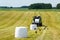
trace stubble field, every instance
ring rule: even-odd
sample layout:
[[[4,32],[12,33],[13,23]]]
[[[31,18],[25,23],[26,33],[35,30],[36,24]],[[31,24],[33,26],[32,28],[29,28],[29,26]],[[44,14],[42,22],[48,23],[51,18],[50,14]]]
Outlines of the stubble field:
[[[60,40],[60,12],[58,11],[46,11],[42,10],[44,11],[39,10],[35,11],[29,11],[31,10],[27,11],[16,11],[12,10],[14,11],[0,11],[0,40]],[[45,30],[41,29],[43,31],[38,31],[37,35],[36,33],[35,35],[34,31],[30,31],[29,27],[32,22],[33,16],[41,16],[42,17],[42,21],[43,25],[46,25],[48,29],[44,31]],[[15,31],[15,27],[19,27],[20,26],[26,26],[28,29],[28,37],[26,38],[20,38],[18,39],[14,37]],[[45,33],[44,34],[44,32],[45,32]]]

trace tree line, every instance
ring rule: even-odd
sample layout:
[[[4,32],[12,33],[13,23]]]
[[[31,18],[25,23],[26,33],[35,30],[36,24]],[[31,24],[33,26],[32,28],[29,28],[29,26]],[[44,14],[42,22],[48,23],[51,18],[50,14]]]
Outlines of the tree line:
[[[12,7],[4,6],[0,6],[0,8],[14,8]]]
[[[34,3],[36,4],[31,4],[29,7],[29,9],[51,9],[52,7],[52,5],[50,4],[38,3]]]
[[[45,3],[35,3],[28,6],[26,6],[16,7],[16,8],[23,8],[34,9],[60,9],[60,3],[58,3],[56,7],[52,7],[52,4],[48,3],[47,4]],[[15,7],[10,7],[4,6],[0,6],[0,8],[15,8]]]
[[[58,3],[56,7],[52,7],[52,4],[48,3],[47,4],[43,3],[33,3],[35,4],[31,4],[29,7],[29,9],[60,9],[60,3]]]

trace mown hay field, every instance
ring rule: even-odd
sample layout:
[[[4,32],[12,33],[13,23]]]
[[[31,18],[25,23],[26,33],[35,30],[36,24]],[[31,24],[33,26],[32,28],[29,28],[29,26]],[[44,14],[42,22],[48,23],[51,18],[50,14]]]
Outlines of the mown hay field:
[[[30,31],[29,28],[29,27],[32,22],[33,16],[39,16],[39,14],[42,18],[43,25],[46,25],[48,29],[47,30],[45,34],[44,35],[43,39],[40,40],[60,40],[60,12],[58,11],[46,11],[42,10],[44,11],[39,10],[35,11],[31,10],[33,11],[27,10],[29,11],[17,11],[11,10],[13,11],[0,11],[0,40],[38,40],[38,36],[40,38],[41,33],[42,35],[43,29],[42,31],[38,31],[37,35],[36,33],[35,35],[34,31]],[[15,31],[15,27],[19,27],[20,26],[26,26],[28,29],[28,37],[26,38],[20,38],[18,39],[14,37]]]

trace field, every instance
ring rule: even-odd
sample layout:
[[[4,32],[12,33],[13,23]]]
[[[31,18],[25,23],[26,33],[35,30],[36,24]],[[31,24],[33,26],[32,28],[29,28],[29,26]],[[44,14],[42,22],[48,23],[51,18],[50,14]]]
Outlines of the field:
[[[22,11],[18,10],[20,11],[12,10],[13,11],[9,10],[11,11],[5,11],[1,10],[0,13],[0,40],[60,40],[60,12],[55,10],[51,11],[53,10],[27,10],[29,11],[25,10],[27,11]],[[43,25],[46,25],[48,29],[46,30],[40,29],[43,31],[38,31],[37,35],[36,33],[35,35],[34,31],[30,31],[29,28],[29,27],[32,22],[33,15],[34,16],[38,16],[39,14],[42,18]],[[26,38],[20,38],[18,39],[14,37],[15,31],[15,27],[19,27],[20,26],[26,26],[28,29],[28,37]]]

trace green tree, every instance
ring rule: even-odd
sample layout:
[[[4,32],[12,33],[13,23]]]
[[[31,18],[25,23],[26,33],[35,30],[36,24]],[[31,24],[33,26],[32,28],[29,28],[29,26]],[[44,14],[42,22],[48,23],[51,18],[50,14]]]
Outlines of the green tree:
[[[35,4],[31,4],[29,7],[29,9],[51,9],[52,7],[52,5],[50,4],[38,3],[33,3]]]
[[[44,4],[44,9],[52,9],[52,5],[50,4]]]
[[[60,3],[58,4],[57,4],[56,8],[59,9],[60,9]]]

